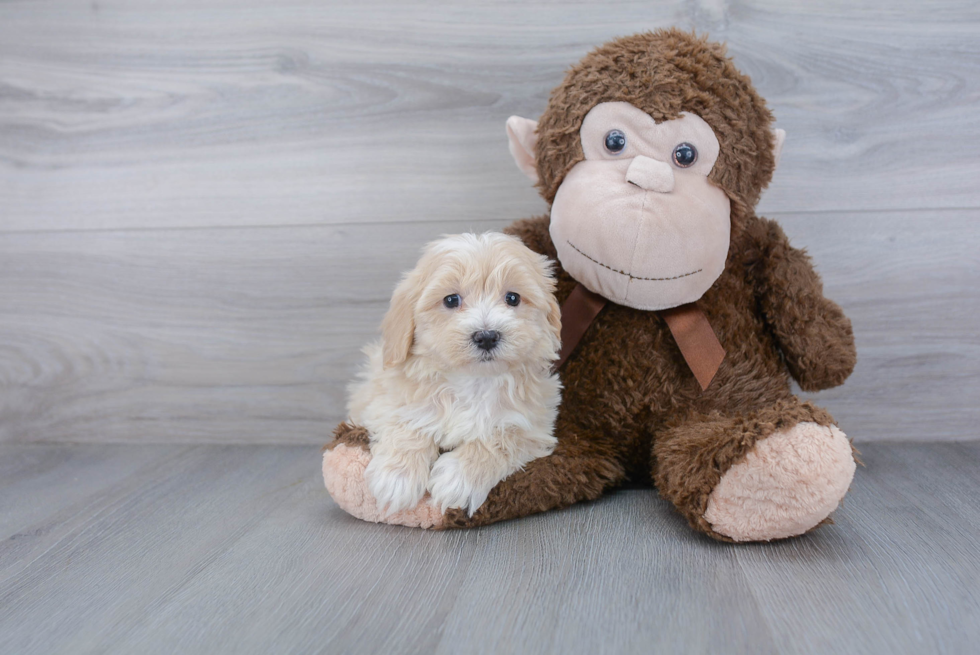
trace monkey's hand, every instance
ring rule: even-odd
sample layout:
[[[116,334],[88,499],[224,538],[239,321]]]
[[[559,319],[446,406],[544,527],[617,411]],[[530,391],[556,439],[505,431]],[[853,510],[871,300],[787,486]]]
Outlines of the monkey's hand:
[[[853,370],[856,363],[856,351],[851,322],[838,305],[823,295],[822,283],[806,253],[791,246],[781,227],[765,218],[748,228],[755,231],[761,256],[757,264],[757,290],[762,310],[778,341],[791,375],[804,391],[817,391],[842,384]]]

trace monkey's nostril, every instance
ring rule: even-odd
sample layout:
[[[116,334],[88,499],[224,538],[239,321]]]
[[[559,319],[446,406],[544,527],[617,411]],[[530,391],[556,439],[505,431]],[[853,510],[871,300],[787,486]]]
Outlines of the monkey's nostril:
[[[492,330],[483,330],[473,333],[472,339],[479,348],[485,351],[490,351],[496,346],[500,338],[499,332]]]

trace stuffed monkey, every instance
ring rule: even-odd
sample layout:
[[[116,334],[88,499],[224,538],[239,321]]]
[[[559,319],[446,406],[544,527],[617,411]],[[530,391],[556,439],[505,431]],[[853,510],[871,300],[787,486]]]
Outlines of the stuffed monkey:
[[[851,445],[828,412],[791,394],[790,376],[807,392],[841,385],[855,367],[856,353],[850,320],[822,292],[822,284],[805,253],[792,247],[777,223],[754,215],[754,208],[777,163],[784,136],[747,77],[737,71],[722,46],[682,31],[666,30],[620,38],[593,51],[567,73],[538,122],[513,116],[506,124],[512,155],[551,207],[547,216],[518,221],[505,230],[557,262],[558,299],[562,306],[562,403],[556,426],[557,450],[499,483],[473,517],[455,508],[443,515],[429,504],[384,517],[363,485],[363,470],[370,458],[364,429],[342,422],[324,456],[327,489],[342,508],[361,519],[433,528],[474,527],[591,500],[625,483],[652,483],[698,531],[727,542],[770,540],[800,535],[824,523],[846,494],[856,467]]]

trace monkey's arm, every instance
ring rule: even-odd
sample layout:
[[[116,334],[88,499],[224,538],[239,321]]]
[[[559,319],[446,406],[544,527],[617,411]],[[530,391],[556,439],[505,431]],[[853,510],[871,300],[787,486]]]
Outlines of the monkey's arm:
[[[791,374],[804,391],[815,391],[841,385],[850,374],[856,363],[856,351],[851,322],[838,305],[824,296],[821,280],[805,252],[792,247],[779,225],[767,219],[760,219],[747,228],[753,232],[759,248],[759,258],[755,266],[757,291],[762,310],[778,341]]]

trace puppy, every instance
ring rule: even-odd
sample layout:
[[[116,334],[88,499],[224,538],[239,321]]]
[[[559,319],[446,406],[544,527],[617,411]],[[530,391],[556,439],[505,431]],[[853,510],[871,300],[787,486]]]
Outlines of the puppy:
[[[482,505],[492,487],[530,461],[551,453],[557,441],[552,432],[560,399],[560,381],[550,370],[560,348],[560,310],[554,297],[555,284],[548,260],[525,247],[517,238],[497,233],[450,235],[427,245],[416,268],[405,275],[395,290],[382,325],[382,340],[364,349],[370,362],[352,387],[348,409],[352,421],[370,430],[372,458],[364,478],[379,507],[388,514],[416,506],[427,491],[439,509],[465,508],[471,515]]]

